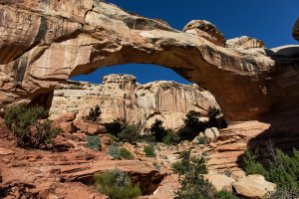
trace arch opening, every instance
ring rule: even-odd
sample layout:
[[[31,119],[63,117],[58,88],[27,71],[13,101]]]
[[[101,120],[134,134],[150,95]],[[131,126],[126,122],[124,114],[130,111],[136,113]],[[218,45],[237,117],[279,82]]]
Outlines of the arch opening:
[[[55,89],[50,112],[53,119],[62,115],[68,112],[72,112],[76,113],[76,119],[80,120],[88,115],[89,111],[97,106],[100,106],[101,114],[98,119],[103,124],[108,124],[117,121],[127,124],[133,124],[137,125],[143,129],[149,129],[157,119],[163,122],[164,127],[179,130],[184,124],[184,120],[189,112],[196,112],[200,117],[198,118],[204,121],[208,119],[210,109],[214,109],[221,110],[214,96],[208,91],[201,88],[195,84],[191,83],[170,69],[156,65],[151,65],[132,64],[128,65],[122,65],[99,68],[88,75],[71,77],[67,83],[61,84]],[[85,80],[85,82],[78,82],[78,80]],[[100,78],[101,75],[102,82],[99,82]],[[219,116],[224,116],[220,112]]]

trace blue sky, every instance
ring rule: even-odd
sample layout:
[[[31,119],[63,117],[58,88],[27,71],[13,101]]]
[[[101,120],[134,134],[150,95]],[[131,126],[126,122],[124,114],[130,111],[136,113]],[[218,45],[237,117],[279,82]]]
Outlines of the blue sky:
[[[299,0],[252,0],[248,1],[234,0],[171,0],[107,0],[105,1],[115,4],[128,11],[137,13],[146,17],[153,18],[160,18],[165,20],[174,28],[180,30],[190,21],[194,19],[204,19],[214,23],[227,39],[244,35],[261,39],[265,42],[266,46],[270,48],[288,44],[299,44],[291,37],[291,32],[294,22],[299,16]],[[82,75],[71,78],[74,80],[87,81],[96,83],[100,82],[103,75],[114,73],[127,73],[137,76],[137,81],[143,83],[158,80],[171,80],[183,83],[189,83],[173,71],[169,69],[154,65],[129,64],[119,66],[107,67],[99,69],[88,75]]]

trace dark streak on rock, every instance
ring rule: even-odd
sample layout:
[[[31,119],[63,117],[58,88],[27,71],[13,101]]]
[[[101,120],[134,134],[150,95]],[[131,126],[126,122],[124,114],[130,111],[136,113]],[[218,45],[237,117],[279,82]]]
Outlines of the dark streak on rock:
[[[42,39],[45,38],[48,26],[47,21],[47,19],[45,17],[41,16],[41,21],[38,32],[33,43],[33,46],[36,45],[41,42]]]

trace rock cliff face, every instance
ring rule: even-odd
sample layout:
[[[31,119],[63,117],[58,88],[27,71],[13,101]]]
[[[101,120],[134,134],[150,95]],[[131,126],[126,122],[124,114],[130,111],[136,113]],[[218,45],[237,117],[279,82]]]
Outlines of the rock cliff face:
[[[194,21],[186,26],[186,32],[177,31],[160,20],[149,19],[125,11],[112,4],[93,0],[68,0],[64,1],[52,0],[30,0],[26,1],[14,0],[0,0],[0,61],[0,106],[15,102],[46,104],[50,101],[54,87],[60,82],[64,82],[71,76],[91,72],[97,68],[110,65],[130,63],[148,63],[161,65],[172,69],[191,81],[212,92],[217,99],[228,119],[235,120],[244,120],[257,118],[262,114],[268,113],[271,108],[282,109],[297,106],[299,101],[299,93],[293,91],[298,90],[299,81],[298,70],[298,57],[261,48],[243,48],[225,44],[221,33],[208,23]],[[291,49],[298,53],[298,47]]]
[[[209,108],[215,108],[220,109],[214,97],[207,91],[201,90],[195,84],[189,85],[180,84],[173,82],[161,81],[149,83],[143,85],[136,83],[136,77],[129,75],[108,75],[103,78],[102,84],[97,85],[86,83],[71,82],[67,84],[63,84],[55,90],[52,105],[50,112],[52,118],[58,118],[66,112],[73,112],[77,113],[77,120],[88,115],[90,108],[94,108],[98,104],[102,112],[100,119],[100,123],[109,123],[118,120],[128,123],[133,123],[148,127],[157,119],[162,120],[165,127],[177,129],[182,126],[186,114],[191,110],[201,113],[203,117],[207,117]]]

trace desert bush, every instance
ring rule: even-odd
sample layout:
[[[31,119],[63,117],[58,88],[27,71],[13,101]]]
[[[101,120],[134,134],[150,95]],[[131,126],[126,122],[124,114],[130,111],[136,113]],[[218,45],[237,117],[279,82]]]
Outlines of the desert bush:
[[[106,129],[108,132],[116,137],[117,137],[118,141],[128,142],[132,144],[136,143],[140,138],[140,131],[139,127],[133,124],[126,124],[120,121],[116,121],[114,122],[109,124],[105,124]]]
[[[215,194],[215,199],[238,199],[240,198],[236,196],[231,192],[227,192],[229,191],[222,190]]]
[[[133,144],[140,138],[140,134],[139,133],[140,131],[138,127],[134,125],[126,125],[117,135],[117,136],[121,141],[125,141]]]
[[[205,134],[204,136],[198,137],[197,140],[198,144],[208,144],[209,143],[209,139]]]
[[[95,121],[93,122],[97,121],[98,117],[101,115],[101,111],[99,106],[97,105],[96,104],[95,108],[90,108],[89,114],[85,117],[85,119],[91,121]]]
[[[206,124],[200,121],[199,118],[200,115],[194,111],[191,111],[187,113],[186,118],[184,121],[184,128],[179,131],[179,135],[181,140],[192,140],[197,136],[199,132],[203,132],[206,128]]]
[[[191,158],[190,153],[191,155],[191,151],[184,151],[181,155],[182,159],[178,164],[174,165],[173,166],[174,171],[180,174],[180,185],[181,185],[179,189],[175,194],[175,199],[179,199],[202,198],[207,199],[211,198],[215,198],[215,190],[213,186],[206,180],[204,179],[203,175],[207,173],[207,169],[205,165],[205,162],[203,158],[200,159],[196,158]]]
[[[172,168],[174,172],[179,174],[182,175],[188,172],[189,172],[191,166],[190,163],[190,159],[191,151],[184,151],[180,153],[180,160],[172,164]]]
[[[226,128],[228,124],[227,123],[223,116],[221,117],[219,117],[219,116],[221,112],[220,110],[216,108],[212,108],[210,107],[208,111],[209,120],[207,126],[210,127],[222,128]]]
[[[167,129],[166,132],[166,136],[163,137],[163,143],[168,145],[175,144],[179,143],[180,139],[179,135],[171,129]]]
[[[115,160],[125,159],[130,160],[134,159],[134,157],[132,153],[125,148],[123,147],[119,147],[121,148],[114,146],[116,145],[110,145],[108,149],[108,154]]]
[[[125,159],[130,160],[134,159],[134,157],[132,153],[128,150],[126,148],[122,147],[121,149],[120,147],[120,154],[121,158]]]
[[[145,146],[143,151],[144,151],[147,157],[155,157],[156,156],[154,147],[152,146],[154,145],[147,145],[149,146]]]
[[[139,187],[133,185],[130,178],[127,173],[123,172],[118,169],[113,169],[115,170],[108,171],[104,173],[96,174],[94,175],[95,185],[98,190],[102,193],[106,195],[111,199],[134,199],[141,195],[141,191]]]
[[[86,136],[86,143],[87,141],[86,147],[94,150],[101,150],[101,146],[100,139],[97,135],[90,135]]]
[[[108,149],[108,154],[112,157],[114,158],[112,159],[118,160],[122,159],[121,158],[120,150],[114,145],[110,145]]]
[[[41,120],[48,115],[46,110],[42,107],[37,107],[15,106],[11,106],[6,108],[5,107],[4,115],[5,113],[4,119],[5,125],[13,131],[17,141],[17,145],[21,147],[28,148],[48,148],[48,145],[52,143],[53,138],[55,138],[60,132],[60,130],[51,127],[51,122],[48,120]]]
[[[164,123],[160,120],[156,120],[154,124],[151,126],[150,130],[153,134],[154,133],[155,140],[158,142],[162,142],[163,138],[165,137],[167,132],[166,131],[162,124]]]
[[[293,156],[289,156],[279,149],[274,149],[273,144],[268,144],[267,154],[268,158],[266,161],[260,162],[259,161],[261,158],[249,151],[245,152],[245,156],[243,159],[244,165],[244,169],[246,172],[246,174],[260,174],[264,175],[267,180],[276,184],[279,190],[293,190],[299,188],[299,151],[293,148]]]
[[[203,158],[199,158],[191,157],[191,150],[181,152],[180,157],[182,159],[172,165],[174,172],[179,174],[180,178],[179,180],[181,185],[179,189],[175,194],[175,199],[239,199],[231,193],[225,191],[221,191],[217,193],[214,187],[208,181],[204,179],[204,174],[209,173],[205,164],[205,160]]]
[[[258,174],[265,176],[267,171],[265,169],[261,163],[257,161],[257,158],[258,150],[257,150],[254,152],[247,150],[244,155],[243,158],[243,167],[247,175],[251,175]]]

